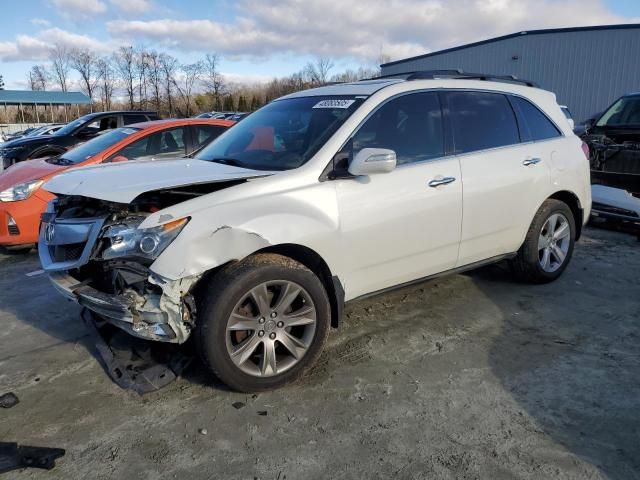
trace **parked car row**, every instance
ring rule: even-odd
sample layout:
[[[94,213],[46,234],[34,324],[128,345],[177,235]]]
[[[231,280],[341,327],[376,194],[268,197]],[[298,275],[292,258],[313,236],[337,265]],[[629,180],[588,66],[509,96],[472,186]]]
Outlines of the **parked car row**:
[[[205,364],[223,381],[236,390],[257,391],[279,387],[297,378],[318,359],[329,330],[339,325],[345,302],[435,276],[507,260],[517,278],[534,283],[552,282],[564,272],[592,207],[586,146],[576,135],[553,94],[514,79],[456,72],[449,76],[431,72],[418,72],[408,75],[315,88],[282,97],[256,111],[186,159],[125,162],[120,159],[153,157],[176,150],[174,143],[196,147],[193,133],[179,138],[164,131],[155,142],[139,140],[160,123],[122,127],[52,159],[10,168],[3,176],[14,175],[11,186],[3,184],[0,199],[7,205],[32,198],[37,211],[49,200],[39,228],[38,249],[42,266],[59,292],[84,307],[101,333],[113,328],[150,341],[183,344],[193,337]],[[18,209],[5,209],[3,228],[11,219]],[[68,168],[83,162],[95,164],[81,168]],[[128,373],[110,363],[110,370]]]
[[[54,196],[42,188],[44,183],[67,169],[134,160],[155,160],[184,157],[204,147],[235,122],[225,120],[192,119],[147,121],[133,124],[129,121],[142,115],[125,112],[107,112],[83,117],[65,127],[67,134],[58,138],[49,138],[46,148],[56,145],[67,144],[78,139],[89,139],[76,147],[50,157],[21,161],[0,175],[0,246],[29,249],[38,239],[40,217]],[[108,121],[118,128],[100,129],[109,125]],[[142,118],[147,119],[151,114],[143,114]]]
[[[250,113],[246,112],[219,112],[214,111],[210,112],[205,112],[197,115],[196,118],[201,118],[222,119],[231,120],[237,122],[245,117]]]

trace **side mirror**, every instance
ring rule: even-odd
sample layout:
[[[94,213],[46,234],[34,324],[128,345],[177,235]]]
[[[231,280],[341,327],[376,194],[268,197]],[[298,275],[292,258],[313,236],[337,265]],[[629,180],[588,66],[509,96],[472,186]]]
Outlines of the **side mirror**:
[[[394,151],[389,149],[375,148],[364,148],[357,153],[350,164],[348,170],[351,175],[358,176],[375,174],[380,173],[388,173],[395,169],[396,165],[396,155]]]

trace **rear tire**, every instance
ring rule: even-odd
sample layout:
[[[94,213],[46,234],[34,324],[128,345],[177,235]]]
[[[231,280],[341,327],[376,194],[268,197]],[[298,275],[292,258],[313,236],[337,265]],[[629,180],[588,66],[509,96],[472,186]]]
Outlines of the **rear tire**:
[[[56,156],[61,154],[67,151],[67,149],[63,147],[53,146],[46,146],[37,149],[32,152],[27,159],[29,160],[46,157]]]
[[[530,283],[547,283],[555,280],[563,273],[570,261],[574,246],[576,231],[574,215],[568,205],[558,200],[548,199],[541,206],[534,217],[523,243],[516,256],[510,263],[513,272],[518,279]]]
[[[278,388],[299,378],[319,357],[328,333],[330,324],[330,306],[326,290],[317,276],[303,265],[285,256],[274,254],[258,254],[226,267],[216,274],[198,291],[198,315],[195,337],[202,360],[217,377],[235,391],[254,392]]]

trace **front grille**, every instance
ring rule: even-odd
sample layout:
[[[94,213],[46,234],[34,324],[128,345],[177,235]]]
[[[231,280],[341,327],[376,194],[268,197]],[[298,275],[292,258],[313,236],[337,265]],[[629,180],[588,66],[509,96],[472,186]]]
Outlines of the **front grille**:
[[[592,209],[598,211],[605,213],[609,213],[631,217],[638,217],[637,213],[633,211],[613,206],[599,203],[594,201],[592,204]]]
[[[78,260],[84,251],[85,243],[73,243],[75,244],[58,245],[49,247],[54,261],[59,262],[73,261]]]
[[[20,233],[19,229],[17,225],[8,225],[8,231],[9,235],[19,235]]]

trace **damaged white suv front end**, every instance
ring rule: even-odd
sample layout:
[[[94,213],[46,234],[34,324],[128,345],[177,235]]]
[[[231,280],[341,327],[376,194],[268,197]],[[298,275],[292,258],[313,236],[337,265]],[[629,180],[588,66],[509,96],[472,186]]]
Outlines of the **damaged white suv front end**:
[[[54,286],[66,297],[85,307],[110,323],[138,337],[172,343],[183,343],[189,338],[194,325],[195,305],[190,290],[202,275],[198,274],[171,279],[153,272],[151,265],[189,224],[190,216],[175,218],[170,214],[155,214],[165,207],[218,190],[266,173],[191,160],[174,160],[158,162],[140,162],[124,166],[119,172],[126,170],[128,178],[144,178],[145,188],[154,187],[151,193],[137,190],[135,185],[128,184],[128,190],[120,188],[123,182],[110,183],[109,171],[95,166],[96,173],[103,176],[104,190],[95,190],[89,198],[73,179],[81,172],[70,172],[53,180],[48,187],[61,195],[49,204],[47,212],[43,214],[39,242],[39,254],[42,266],[47,271]]]

